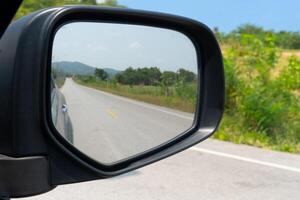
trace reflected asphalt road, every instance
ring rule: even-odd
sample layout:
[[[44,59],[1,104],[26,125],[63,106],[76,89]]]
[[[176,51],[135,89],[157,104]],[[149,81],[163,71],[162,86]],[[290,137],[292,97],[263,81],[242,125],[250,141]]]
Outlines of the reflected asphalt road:
[[[166,108],[128,99],[76,84],[72,79],[68,78],[65,83],[61,91],[65,96],[68,107],[68,111],[73,127],[73,131],[74,145],[84,153],[97,160],[105,163],[109,163],[129,157],[159,145],[173,138],[191,127],[193,120],[193,114],[186,113]]]

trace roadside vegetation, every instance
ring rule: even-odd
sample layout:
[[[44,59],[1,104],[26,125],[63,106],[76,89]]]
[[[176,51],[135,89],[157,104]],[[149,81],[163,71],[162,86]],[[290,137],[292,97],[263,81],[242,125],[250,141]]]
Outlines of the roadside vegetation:
[[[228,34],[216,33],[217,36],[221,43],[224,56],[224,61],[226,77],[226,99],[225,112],[223,120],[219,130],[214,137],[218,139],[257,146],[282,151],[300,153],[300,59],[299,55],[300,43],[300,33],[266,31],[261,28],[250,25],[245,25]]]
[[[73,78],[77,83],[97,89],[133,99],[134,99],[153,104],[168,107],[187,112],[194,112],[195,108],[197,91],[197,83],[196,85],[197,78],[195,73],[180,68],[177,72],[167,71],[161,72],[159,68],[153,67],[147,68],[147,67],[135,69],[130,67],[118,74],[113,79],[108,79],[108,74],[102,69],[96,68],[94,76],[82,76],[78,75]]]
[[[58,70],[52,69],[51,76],[52,74],[52,79],[54,80],[56,85],[57,85],[58,88],[60,88],[64,85],[66,78],[66,74]]]
[[[272,35],[274,44],[277,48],[284,49],[295,50],[299,50],[300,48],[300,32],[284,31],[280,31],[266,30],[261,27],[250,24],[245,24],[238,27],[234,30],[226,34],[219,31],[218,28],[214,28],[215,35],[222,44],[231,46],[232,43],[239,43],[241,35],[250,35],[254,36],[258,39],[261,40],[265,40],[267,34],[268,35]]]
[[[15,16],[15,19],[19,19],[19,18],[24,16],[30,13],[41,9],[58,6],[69,5],[80,5],[78,4],[91,5],[105,6],[116,7],[125,7],[119,4],[118,4],[117,0],[106,0],[102,3],[98,3],[97,0],[25,0],[21,5],[21,6]]]

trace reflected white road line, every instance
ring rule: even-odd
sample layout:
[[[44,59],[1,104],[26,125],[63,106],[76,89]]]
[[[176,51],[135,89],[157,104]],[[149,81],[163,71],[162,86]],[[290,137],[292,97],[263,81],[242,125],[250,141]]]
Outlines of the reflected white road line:
[[[81,85],[79,86],[86,88],[90,90],[94,90],[98,92],[114,98],[134,104],[140,106],[150,109],[151,109],[165,113],[171,115],[179,117],[184,119],[193,120],[193,119],[194,118],[190,117],[180,114],[176,113],[162,109],[159,108],[159,106],[153,106],[139,102],[135,100],[133,100],[123,97],[111,94],[107,92],[103,92],[103,91],[88,87]]]

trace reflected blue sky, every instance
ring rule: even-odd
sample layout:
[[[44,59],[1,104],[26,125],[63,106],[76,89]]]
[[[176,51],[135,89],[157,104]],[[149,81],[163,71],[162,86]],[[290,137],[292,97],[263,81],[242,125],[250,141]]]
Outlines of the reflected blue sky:
[[[96,23],[88,22],[76,22],[65,25],[57,32],[54,40],[52,56],[53,62],[62,61],[75,61],[84,63],[93,67],[102,68],[113,68],[119,70],[123,70],[130,66],[135,68],[138,67],[158,67],[163,71],[175,71],[180,68],[184,68],[194,72],[197,72],[197,60],[195,48],[191,41],[184,34],[171,30],[144,26],[117,24]]]

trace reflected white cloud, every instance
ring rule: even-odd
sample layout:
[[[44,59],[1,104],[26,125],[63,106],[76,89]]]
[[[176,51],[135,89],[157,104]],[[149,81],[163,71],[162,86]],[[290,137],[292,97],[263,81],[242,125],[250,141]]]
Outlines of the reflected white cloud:
[[[65,61],[80,62],[93,67],[106,67],[113,68],[117,70],[124,70],[129,67],[158,67],[163,71],[175,71],[180,68],[184,68],[193,72],[197,72],[197,55],[193,44],[189,38],[183,34],[172,30],[146,26],[119,24],[84,22],[76,22],[67,24],[57,31],[54,42],[53,49],[53,62]]]
[[[138,49],[142,47],[141,43],[137,41],[134,42],[129,45],[129,48],[136,49]]]

